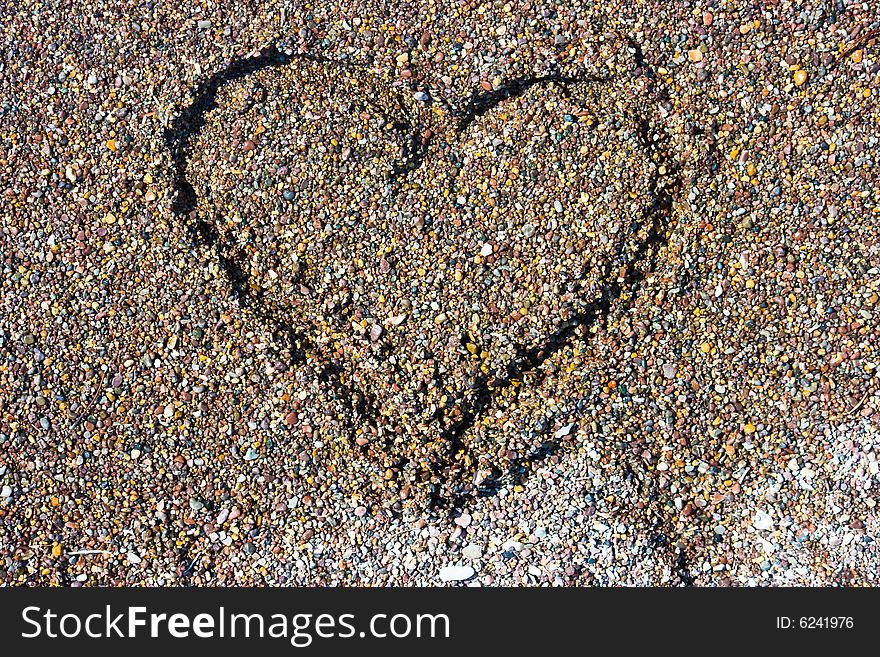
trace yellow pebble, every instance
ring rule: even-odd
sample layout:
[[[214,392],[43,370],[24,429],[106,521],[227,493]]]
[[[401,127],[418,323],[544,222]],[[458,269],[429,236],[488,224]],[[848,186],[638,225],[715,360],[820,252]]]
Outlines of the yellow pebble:
[[[704,342],[700,347],[700,350],[704,353],[708,354],[711,350],[711,346],[708,342]]]
[[[744,433],[745,432],[748,436],[756,431],[756,426],[750,422],[743,426]]]
[[[107,146],[111,151],[115,152],[117,150],[117,146],[116,141],[115,139],[111,139],[107,141]]]
[[[794,81],[796,86],[802,86],[806,82],[807,78],[807,72],[802,69],[799,70],[794,73]]]

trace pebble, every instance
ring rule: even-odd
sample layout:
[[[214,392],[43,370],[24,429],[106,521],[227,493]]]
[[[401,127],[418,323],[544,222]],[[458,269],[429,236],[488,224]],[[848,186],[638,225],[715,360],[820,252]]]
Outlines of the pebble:
[[[462,549],[462,556],[471,561],[476,561],[482,558],[483,554],[483,548],[476,544],[469,544]]]
[[[476,571],[471,566],[461,566],[454,565],[450,566],[446,566],[440,569],[439,574],[441,581],[448,582],[461,581],[466,580],[474,576]]]
[[[769,530],[773,528],[773,524],[772,517],[768,514],[762,511],[758,511],[752,519],[752,523],[756,530]]]
[[[570,423],[556,430],[554,434],[554,438],[557,439],[562,438],[568,436],[576,425],[575,423]]]

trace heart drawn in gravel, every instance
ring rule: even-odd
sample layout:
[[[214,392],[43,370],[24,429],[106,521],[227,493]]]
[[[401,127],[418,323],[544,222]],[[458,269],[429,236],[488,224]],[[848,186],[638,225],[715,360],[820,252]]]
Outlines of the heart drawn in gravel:
[[[175,212],[185,217],[198,240],[216,251],[218,274],[224,276],[241,304],[265,321],[290,365],[308,364],[336,396],[348,400],[350,439],[361,449],[390,467],[401,482],[427,482],[436,502],[494,491],[506,477],[525,471],[541,450],[554,449],[566,434],[537,435],[520,450],[500,450],[488,427],[500,402],[540,378],[541,364],[569,341],[583,338],[650,268],[668,227],[677,180],[662,128],[650,115],[650,84],[642,78],[624,95],[611,79],[554,73],[518,78],[488,90],[482,87],[456,107],[394,85],[352,66],[289,55],[275,48],[236,62],[198,87],[191,102],[165,134],[175,164]]]

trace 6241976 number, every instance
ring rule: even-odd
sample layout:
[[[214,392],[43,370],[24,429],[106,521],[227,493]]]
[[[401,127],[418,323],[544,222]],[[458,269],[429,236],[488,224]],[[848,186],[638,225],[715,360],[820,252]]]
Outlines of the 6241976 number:
[[[802,629],[850,629],[854,626],[853,617],[800,617],[799,624]]]

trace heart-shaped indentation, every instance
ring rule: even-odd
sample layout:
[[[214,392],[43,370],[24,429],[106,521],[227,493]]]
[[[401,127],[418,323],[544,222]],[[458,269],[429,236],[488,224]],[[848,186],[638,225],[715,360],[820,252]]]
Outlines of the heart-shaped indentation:
[[[217,245],[221,264],[241,295],[289,338],[289,345],[353,400],[353,440],[390,463],[408,464],[404,479],[431,479],[465,451],[467,436],[499,387],[516,388],[525,369],[534,368],[554,346],[606,304],[656,227],[651,218],[657,207],[658,181],[667,172],[639,116],[605,97],[608,86],[596,80],[551,76],[516,81],[491,93],[475,94],[465,115],[412,97],[362,71],[342,65],[279,58],[278,62],[214,89],[201,117],[204,127],[188,142],[180,176],[192,184],[197,227]]]

